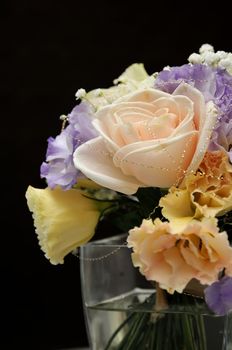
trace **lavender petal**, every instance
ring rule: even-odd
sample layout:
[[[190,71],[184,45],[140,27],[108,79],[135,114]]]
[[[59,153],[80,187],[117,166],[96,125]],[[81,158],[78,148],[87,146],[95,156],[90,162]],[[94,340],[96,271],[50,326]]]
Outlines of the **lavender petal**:
[[[228,313],[228,312],[232,310],[232,278],[227,276],[224,276],[223,278],[218,281],[215,282],[211,285],[205,289],[205,299],[210,309],[219,315],[224,315]]]

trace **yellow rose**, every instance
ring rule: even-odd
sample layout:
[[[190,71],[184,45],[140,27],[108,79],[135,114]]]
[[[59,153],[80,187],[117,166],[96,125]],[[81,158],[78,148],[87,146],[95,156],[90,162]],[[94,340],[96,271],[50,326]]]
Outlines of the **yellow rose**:
[[[89,92],[85,95],[84,99],[91,103],[95,108],[97,110],[104,106],[112,103],[119,98],[133,91],[147,87],[153,87],[155,79],[153,75],[149,76],[145,70],[143,64],[134,63],[130,66],[121,74],[119,78],[114,80],[114,84],[118,84],[109,88],[96,89]]]
[[[52,264],[63,263],[65,256],[79,246],[85,243],[91,239],[94,233],[100,214],[95,201],[83,196],[81,191],[76,189],[72,189],[65,191],[58,188],[52,190],[48,188],[44,189],[39,189],[29,186],[26,192],[27,203],[30,210],[33,213],[34,223],[40,246],[43,251]]]
[[[170,293],[176,291],[181,293],[187,285],[193,278],[198,280],[202,285],[210,285],[218,279],[218,274],[225,268],[228,275],[232,275],[232,249],[230,246],[226,232],[219,232],[216,218],[203,218],[202,221],[197,220],[193,220],[186,225],[172,225],[172,222],[163,222],[157,218],[153,223],[152,220],[143,220],[142,225],[134,228],[129,231],[128,242],[128,246],[133,249],[132,258],[134,266],[139,268],[141,273],[149,280],[158,282],[161,288],[165,289]]]
[[[204,97],[198,90],[183,82],[171,95],[156,89],[147,88],[127,94],[110,104],[101,108],[96,112],[93,123],[100,136],[90,140],[78,147],[74,153],[74,165],[89,178],[103,186],[127,194],[133,194],[141,187],[157,187],[166,188],[179,183],[186,174],[196,170],[203,158],[209,143],[212,130],[216,121],[217,111],[212,102],[205,103]]]
[[[161,198],[160,202],[160,206],[163,207],[162,213],[167,219],[172,220],[178,219],[178,222],[185,222],[189,221],[193,218],[210,217],[220,216],[232,209],[232,165],[229,163],[227,154],[221,151],[217,151],[213,152],[207,152],[196,174],[191,174],[186,177],[184,182],[182,188],[171,187],[167,195]]]

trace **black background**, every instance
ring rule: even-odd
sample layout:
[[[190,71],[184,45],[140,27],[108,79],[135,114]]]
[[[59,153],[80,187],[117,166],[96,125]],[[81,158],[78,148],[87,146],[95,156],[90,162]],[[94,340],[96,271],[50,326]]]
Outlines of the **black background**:
[[[39,167],[44,159],[47,145],[46,141],[49,136],[56,136],[60,129],[59,115],[70,113],[75,104],[75,93],[79,87],[88,90],[99,87],[108,87],[112,82],[126,67],[135,62],[143,62],[149,74],[159,70],[168,65],[180,65],[186,63],[188,57],[192,52],[196,52],[203,43],[210,43],[218,50],[232,51],[231,32],[231,22],[226,8],[213,8],[213,4],[205,10],[195,4],[186,2],[184,7],[180,6],[143,1],[138,3],[109,1],[105,2],[77,1],[29,1],[1,1],[1,20],[1,103],[0,107],[1,115],[1,237],[0,254],[1,308],[0,345],[1,349],[14,349],[13,344],[17,344],[20,349],[48,350],[87,345],[81,301],[79,267],[79,261],[71,255],[66,258],[64,265],[52,266],[44,257],[39,248],[33,226],[31,215],[26,206],[25,193],[28,184],[42,188],[46,185],[39,177]]]

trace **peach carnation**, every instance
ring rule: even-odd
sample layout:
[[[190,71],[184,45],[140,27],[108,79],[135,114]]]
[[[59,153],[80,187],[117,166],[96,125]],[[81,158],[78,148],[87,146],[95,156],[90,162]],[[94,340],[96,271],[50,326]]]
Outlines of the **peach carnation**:
[[[232,249],[229,244],[228,238],[226,232],[219,233],[216,218],[203,218],[203,221],[193,220],[179,230],[169,222],[162,222],[159,218],[152,222],[152,220],[143,220],[141,226],[129,230],[128,245],[133,250],[132,257],[133,263],[135,267],[139,267],[140,272],[149,280],[158,282],[161,288],[165,289],[170,293],[176,291],[181,293],[189,282],[194,278],[204,285],[209,285],[218,279],[218,275],[224,268],[228,269],[227,274],[232,274]]]

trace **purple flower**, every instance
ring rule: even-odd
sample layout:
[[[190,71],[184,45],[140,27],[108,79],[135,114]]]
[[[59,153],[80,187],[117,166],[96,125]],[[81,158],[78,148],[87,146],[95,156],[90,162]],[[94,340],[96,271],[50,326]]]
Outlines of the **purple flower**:
[[[209,148],[211,150],[216,150],[224,148],[228,153],[230,160],[232,160],[232,151],[230,151],[232,138],[232,77],[226,70],[219,68],[214,68],[201,64],[186,64],[179,67],[174,67],[161,71],[158,75],[155,83],[155,87],[171,94],[178,86],[183,81],[197,88],[203,95],[207,103],[211,99],[218,108],[219,112],[218,120],[214,129],[211,142]]]
[[[171,93],[179,86],[181,82],[185,82],[193,86],[203,93],[206,101],[212,100],[214,98],[216,91],[216,81],[215,74],[214,70],[210,67],[206,65],[198,64],[194,65],[186,64],[179,67],[173,67],[169,69],[164,70],[159,73],[155,82],[155,87],[161,90],[166,92]]]
[[[207,304],[212,311],[219,315],[224,315],[229,312],[232,308],[232,278],[227,276],[224,276],[223,278],[218,281],[215,282],[211,285],[205,289],[205,299]]]
[[[221,120],[216,127],[213,133],[211,142],[209,148],[211,151],[218,150],[218,149],[225,150],[227,151],[230,162],[232,163],[232,153],[231,149],[232,143],[232,116],[231,114],[231,119],[228,121]]]
[[[217,70],[217,89],[215,97],[215,102],[218,107],[220,111],[218,121],[214,130],[212,137],[212,141],[210,145],[210,149],[213,150],[224,148],[228,154],[230,161],[232,161],[232,152],[231,148],[232,144],[232,77],[225,71],[221,70]]]
[[[70,189],[77,181],[78,177],[82,177],[83,175],[80,171],[75,168],[73,161],[73,154],[77,147],[83,143],[97,136],[96,132],[91,122],[91,118],[93,113],[89,105],[82,102],[80,105],[76,106],[68,116],[69,125],[55,138],[50,137],[48,140],[48,146],[46,156],[46,162],[43,162],[40,169],[41,177],[46,178],[48,186],[51,188],[55,188],[56,186],[60,186],[65,190]]]
[[[93,111],[89,104],[84,102],[83,102],[72,109],[71,113],[68,116],[68,120],[70,125],[73,129],[75,134],[75,138],[76,144],[74,147],[76,149],[80,144],[84,143],[89,140],[96,137],[97,133],[91,122],[91,120],[93,117]]]

